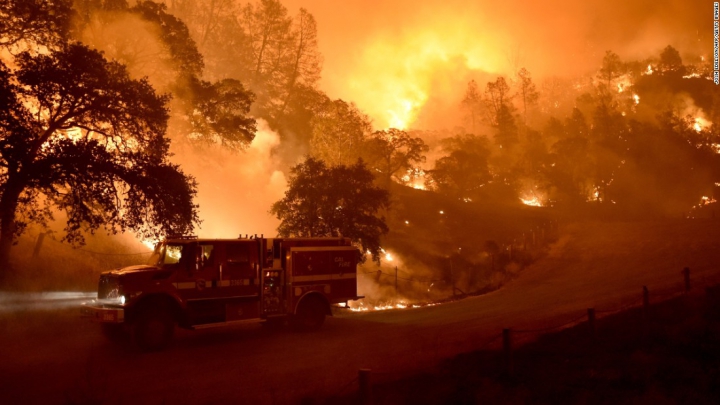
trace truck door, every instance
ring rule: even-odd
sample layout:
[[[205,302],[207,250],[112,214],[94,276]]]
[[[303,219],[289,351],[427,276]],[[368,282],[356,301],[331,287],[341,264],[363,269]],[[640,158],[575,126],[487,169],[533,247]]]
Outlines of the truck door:
[[[219,294],[219,269],[220,265],[218,243],[211,241],[202,241],[195,244],[192,269],[190,273],[191,283],[186,282],[179,285],[187,287],[179,290],[186,300],[191,324],[202,324],[223,322],[225,318],[225,309],[221,294]],[[194,288],[187,288],[191,286],[194,281]]]
[[[259,240],[239,240],[235,241],[223,241],[221,250],[223,254],[219,269],[219,293],[226,301],[226,317],[227,321],[254,318],[259,317],[260,286],[259,271],[260,267],[259,248]]]

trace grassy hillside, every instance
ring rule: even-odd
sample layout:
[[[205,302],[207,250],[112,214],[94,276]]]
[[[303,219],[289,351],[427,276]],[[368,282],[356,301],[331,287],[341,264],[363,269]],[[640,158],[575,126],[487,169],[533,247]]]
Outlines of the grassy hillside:
[[[551,226],[555,224],[554,215],[549,209],[524,205],[520,203],[510,205],[484,204],[453,199],[431,192],[394,185],[392,189],[392,206],[385,215],[390,231],[383,239],[382,245],[389,254],[388,258],[383,257],[382,267],[367,262],[362,268],[372,279],[361,283],[362,293],[373,300],[437,300],[451,295],[453,283],[460,294],[495,288],[525,264],[531,262],[541,246],[542,227],[545,227],[545,243],[551,239]],[[399,294],[395,294],[395,269],[397,265]],[[536,245],[532,244],[532,230],[536,232]],[[382,271],[383,275],[378,276],[377,270]]]

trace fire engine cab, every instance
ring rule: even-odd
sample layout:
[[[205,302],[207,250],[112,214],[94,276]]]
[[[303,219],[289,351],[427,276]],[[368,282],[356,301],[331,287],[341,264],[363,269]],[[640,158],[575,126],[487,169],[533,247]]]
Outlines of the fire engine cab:
[[[331,315],[331,305],[361,298],[357,294],[357,271],[358,251],[347,238],[270,238],[256,237],[233,239],[199,239],[195,237],[179,237],[166,240],[157,245],[147,265],[132,266],[102,273],[99,280],[98,299],[83,306],[83,314],[102,324],[103,331],[110,337],[129,335],[143,350],[155,350],[163,348],[170,342],[176,325],[190,330],[252,320],[264,320],[270,323],[283,323],[287,320],[294,327],[301,330],[317,330],[323,323],[326,315]]]

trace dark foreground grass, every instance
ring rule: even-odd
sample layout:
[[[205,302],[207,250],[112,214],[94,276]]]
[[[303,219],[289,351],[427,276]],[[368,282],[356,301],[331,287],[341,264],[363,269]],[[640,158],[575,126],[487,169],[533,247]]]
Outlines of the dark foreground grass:
[[[374,404],[720,404],[720,285],[650,306],[647,315],[639,308],[597,319],[595,335],[591,334],[587,323],[542,336],[512,352],[512,371],[508,370],[506,358],[501,350],[479,351],[460,355],[443,363],[435,370],[389,382],[382,382],[383,375],[376,375],[373,390]],[[357,393],[348,396],[328,398],[317,403],[361,403]]]

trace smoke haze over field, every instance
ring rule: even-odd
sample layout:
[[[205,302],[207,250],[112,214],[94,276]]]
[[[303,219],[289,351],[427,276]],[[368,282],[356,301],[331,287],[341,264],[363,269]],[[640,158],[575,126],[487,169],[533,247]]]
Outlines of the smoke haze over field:
[[[339,3],[316,0],[287,0],[282,3],[291,11],[303,7],[317,17],[320,49],[325,59],[321,86],[331,96],[353,101],[373,118],[376,127],[383,128],[388,126],[433,128],[448,127],[450,109],[455,111],[467,83],[472,78],[483,86],[489,77],[482,73],[510,75],[524,66],[537,78],[581,74],[596,71],[606,50],[612,50],[625,59],[642,59],[657,55],[667,44],[688,53],[710,55],[712,34],[712,2],[695,0],[623,1],[618,0],[582,2],[563,0],[537,2],[512,0],[508,1],[427,0],[422,2],[410,1],[350,0]]]
[[[256,234],[262,233],[266,236],[274,237],[279,221],[268,213],[269,207],[283,196],[286,186],[286,179],[280,168],[279,160],[273,157],[272,150],[280,142],[277,134],[268,129],[264,121],[260,121],[258,131],[255,138],[248,149],[243,152],[230,152],[219,147],[210,147],[204,150],[177,148],[175,160],[189,173],[196,177],[198,184],[198,194],[196,202],[200,205],[199,214],[203,221],[197,232],[200,237],[223,238],[236,238],[239,233]]]

